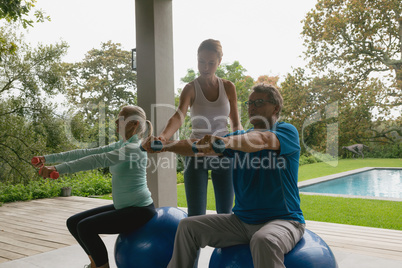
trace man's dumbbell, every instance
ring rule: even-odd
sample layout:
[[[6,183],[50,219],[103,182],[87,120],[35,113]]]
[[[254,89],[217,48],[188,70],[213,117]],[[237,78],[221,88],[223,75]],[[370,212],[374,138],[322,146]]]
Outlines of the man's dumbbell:
[[[212,149],[213,149],[215,153],[222,153],[225,149],[225,144],[223,140],[217,139],[212,144]],[[199,153],[199,151],[197,147],[196,146],[197,142],[194,142],[192,145],[192,149],[195,154]]]

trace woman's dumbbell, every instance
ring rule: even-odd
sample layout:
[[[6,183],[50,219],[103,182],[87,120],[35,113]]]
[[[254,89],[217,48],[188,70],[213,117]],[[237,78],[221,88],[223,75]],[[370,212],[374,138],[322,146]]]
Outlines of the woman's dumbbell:
[[[151,149],[155,151],[161,151],[163,149],[163,145],[161,141],[159,140],[154,140],[156,141],[152,141],[151,144]],[[140,144],[140,149],[143,151],[147,151],[141,146]]]
[[[59,177],[59,173],[56,171],[52,171],[50,174],[50,178],[54,179],[58,179]],[[34,157],[31,159],[31,163],[34,165],[40,163],[40,159],[38,157]],[[42,171],[42,167],[39,171],[39,175],[41,175]]]

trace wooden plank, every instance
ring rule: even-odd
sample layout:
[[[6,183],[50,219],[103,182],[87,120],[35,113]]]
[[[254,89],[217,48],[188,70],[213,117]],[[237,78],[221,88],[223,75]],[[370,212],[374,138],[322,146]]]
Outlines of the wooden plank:
[[[338,234],[339,236],[348,237],[357,237],[361,239],[364,239],[378,241],[391,241],[397,243],[402,241],[402,235],[394,235],[385,233],[382,235],[378,233],[373,233],[375,234],[355,231],[351,232],[347,230],[341,231],[343,230],[332,230],[328,229],[312,228],[317,232],[318,232],[326,234]]]
[[[84,198],[88,200],[82,203],[82,199],[78,199],[73,197],[69,197],[65,198],[40,199],[24,202],[17,202],[5,204],[4,206],[7,207],[29,208],[40,209],[41,207],[46,208],[56,208],[59,210],[65,210],[69,209],[78,210],[82,210],[86,208],[86,207],[91,208],[104,205],[112,204],[111,200],[96,199],[90,198]]]
[[[36,221],[34,224],[34,228],[41,230],[47,231],[52,230],[52,232],[59,233],[68,233],[68,230],[65,224],[63,226],[58,224],[55,224],[51,222],[41,222],[39,225]],[[11,224],[16,226],[23,227],[33,228],[33,223],[29,221],[24,220],[20,218],[13,220],[5,218],[1,219],[0,228],[1,229],[2,224]]]
[[[68,217],[74,214],[74,212],[68,213],[61,213],[60,211],[47,209],[48,210],[42,210],[30,211],[22,209],[14,208],[16,209],[8,208],[6,209],[8,210],[0,210],[0,215],[3,215],[5,219],[6,218],[12,219],[16,217],[20,217],[28,219],[32,218],[32,220],[43,221],[47,219],[51,219],[53,221],[61,222],[65,221]]]
[[[20,214],[12,216],[7,213],[8,214],[1,214],[0,215],[5,217],[2,217],[1,218],[8,222],[21,222],[21,221],[29,223],[33,226],[31,227],[37,226],[41,226],[43,225],[47,227],[47,228],[51,228],[52,226],[53,225],[61,227],[61,226],[65,227],[66,225],[66,219],[58,219],[47,214],[36,215],[32,216],[33,215],[28,215]],[[5,215],[7,215],[7,217],[6,218]],[[0,221],[0,225],[1,227],[1,223]]]
[[[46,233],[39,232],[35,230],[30,231],[16,230],[11,228],[5,227],[3,227],[5,232],[14,233],[16,233],[22,237],[34,238],[35,239],[47,241],[51,241],[56,242],[60,244],[69,245],[69,243],[64,242],[66,241],[70,241],[72,236],[67,235],[53,234],[48,232]]]
[[[28,233],[34,235],[42,236],[63,237],[68,237],[68,239],[71,235],[67,231],[62,233],[58,233],[56,232],[52,229],[47,230],[43,230],[36,228],[15,225],[6,223],[2,223],[2,227],[4,231],[7,231],[19,233],[23,234],[24,233]]]
[[[374,242],[366,239],[362,239],[346,237],[341,237],[335,234],[332,235],[328,234],[322,235],[324,234],[320,235],[326,242],[326,243],[333,242],[343,243],[344,246],[362,246],[366,248],[367,249],[375,249],[393,251],[398,252],[402,255],[402,245],[398,244],[391,243],[385,242]]]
[[[32,255],[38,252],[45,252],[77,243],[68,231],[66,225],[67,218],[74,214],[89,209],[113,203],[109,200],[103,200],[84,198],[67,198],[45,199],[37,200],[26,202],[18,202],[6,204],[0,208],[0,216],[3,220],[0,223],[0,241],[2,244],[3,251],[0,257],[2,261],[22,257],[19,255]],[[13,256],[13,252],[19,253]]]
[[[308,222],[306,227],[321,236],[329,245],[339,241],[343,241],[343,247],[355,247],[363,244],[365,248],[394,251],[402,255],[402,231],[367,227],[363,227],[330,223],[326,223]]]
[[[362,226],[351,225],[334,223],[323,222],[311,221],[306,221],[306,227],[309,228],[310,226],[322,228],[328,228],[332,230],[340,230],[344,231],[345,230],[354,231],[356,230],[362,233],[367,233],[365,232],[373,233],[377,233],[381,234],[386,233],[400,235],[402,234],[402,231],[389,229],[378,228]]]
[[[19,206],[6,206],[1,210],[4,212],[8,212],[12,211],[17,210],[18,213],[25,214],[34,214],[38,212],[44,213],[48,213],[49,211],[58,212],[62,212],[59,214],[64,215],[68,215],[69,213],[73,213],[78,210],[77,209],[69,208],[60,208],[56,206],[47,206],[40,204],[28,204],[23,207]],[[61,204],[57,205],[60,206]]]
[[[377,228],[346,225],[331,223],[316,222],[308,221],[306,227],[321,237],[332,248],[359,254],[373,256],[398,260],[402,260],[402,231]]]
[[[4,237],[18,241],[22,241],[33,244],[34,245],[40,245],[48,247],[52,249],[56,249],[71,245],[76,244],[76,241],[68,240],[67,240],[62,243],[36,238],[38,237],[32,237],[24,236],[20,234],[18,234],[7,232],[2,232],[0,236]]]
[[[336,250],[337,249],[344,251],[346,251],[352,253],[356,253],[362,255],[373,256],[390,259],[397,260],[402,260],[402,257],[400,253],[391,252],[386,250],[370,250],[363,246],[365,245],[357,246],[347,246],[345,247],[343,243],[330,242],[328,245],[329,245],[332,250]]]
[[[45,251],[38,251],[33,249],[29,247],[22,247],[5,243],[0,242],[0,248],[5,251],[21,254],[27,256],[29,256],[44,252]],[[20,250],[23,249],[23,251]]]
[[[388,237],[385,236],[384,238],[379,237],[363,236],[358,235],[360,234],[346,235],[342,233],[334,232],[317,232],[320,236],[324,237],[327,239],[341,239],[345,241],[346,243],[363,244],[369,246],[373,245],[373,247],[380,247],[393,249],[397,249],[401,251],[402,251],[402,246],[401,239]]]
[[[51,219],[55,221],[56,222],[65,222],[69,216],[73,215],[73,213],[68,215],[61,216],[56,212],[52,214],[49,210],[44,212],[42,211],[27,212],[22,210],[17,210],[13,211],[11,210],[9,211],[2,211],[0,214],[2,217],[12,219],[16,217],[19,217],[27,219],[29,221],[44,221],[47,219]]]
[[[96,202],[91,202],[91,201],[84,204],[83,204],[77,201],[71,200],[73,201],[59,200],[54,200],[50,201],[42,200],[40,201],[34,202],[32,205],[36,206],[41,205],[38,207],[51,208],[56,208],[61,211],[72,211],[83,210],[91,208],[105,205],[105,202],[100,202],[102,203]],[[111,204],[111,202],[107,202],[107,204]],[[80,206],[77,205],[79,204]]]
[[[13,260],[25,257],[27,256],[25,255],[13,252],[8,251],[1,248],[0,249],[0,256],[2,256],[2,258],[9,260]]]
[[[34,243],[29,243],[25,241],[21,241],[4,236],[0,236],[0,243],[14,245],[21,248],[28,248],[41,252],[47,252],[53,250],[54,248],[42,245],[32,244]]]
[[[387,241],[391,240],[392,241],[397,242],[402,240],[402,235],[394,234],[389,234],[385,232],[383,234],[379,233],[372,233],[362,232],[355,230],[356,231],[343,230],[339,230],[323,229],[318,227],[316,228],[310,228],[308,229],[313,229],[317,232],[323,233],[334,234],[334,233],[338,234],[342,236],[352,237],[356,236],[362,238],[373,239],[377,241]]]
[[[10,261],[10,259],[7,259],[0,256],[0,263],[4,263],[5,262]]]

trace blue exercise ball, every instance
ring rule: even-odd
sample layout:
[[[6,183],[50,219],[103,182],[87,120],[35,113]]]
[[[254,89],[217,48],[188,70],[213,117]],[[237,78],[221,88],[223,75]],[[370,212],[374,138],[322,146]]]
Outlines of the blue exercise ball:
[[[334,255],[328,245],[316,234],[311,231],[306,229],[302,238],[290,252],[285,255],[284,265],[288,268],[319,268],[323,267],[328,268],[337,268],[338,266]],[[254,268],[250,248],[248,244],[242,244],[224,248],[216,248],[211,256],[209,264],[209,268]]]
[[[134,232],[123,234],[119,234],[115,243],[114,254],[117,267],[122,268],[131,268],[135,267],[146,268],[156,268],[161,267],[165,268],[168,264],[172,256],[175,237],[178,225],[181,219],[186,218],[187,214],[182,210],[172,207],[156,208],[157,213],[153,218],[142,227]]]

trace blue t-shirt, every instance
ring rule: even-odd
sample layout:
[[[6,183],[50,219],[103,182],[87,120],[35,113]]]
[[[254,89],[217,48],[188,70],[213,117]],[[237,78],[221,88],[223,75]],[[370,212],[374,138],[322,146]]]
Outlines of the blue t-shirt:
[[[250,224],[261,224],[276,219],[292,220],[305,223],[303,214],[300,208],[300,198],[297,184],[300,152],[299,138],[297,129],[291,124],[280,122],[275,125],[270,131],[276,135],[280,143],[280,151],[266,150],[262,150],[257,152],[249,153],[228,149],[224,151],[223,155],[234,158],[234,165],[233,180],[235,195],[235,205],[232,211],[244,222]],[[250,129],[247,131],[237,131],[227,135],[242,135],[254,129]]]

